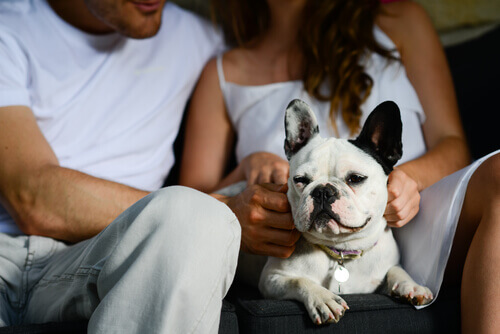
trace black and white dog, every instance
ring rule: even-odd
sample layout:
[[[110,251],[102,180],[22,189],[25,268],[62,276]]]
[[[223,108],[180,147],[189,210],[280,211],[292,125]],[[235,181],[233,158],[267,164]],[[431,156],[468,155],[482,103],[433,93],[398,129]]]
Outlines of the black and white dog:
[[[337,294],[362,293],[382,291],[420,305],[429,303],[433,297],[429,289],[419,285],[399,266],[399,251],[391,230],[383,216],[387,201],[387,185],[388,175],[403,153],[401,139],[402,127],[399,109],[395,103],[387,101],[379,105],[368,117],[359,136],[354,140],[349,140],[321,137],[315,115],[306,103],[300,100],[293,100],[287,108],[285,118],[286,137],[285,149],[290,165],[289,189],[287,193],[296,227],[302,234],[295,251],[289,259],[269,258],[260,277],[259,288],[265,297],[279,299],[293,299],[303,302],[312,320],[317,324],[339,321],[349,305]]]

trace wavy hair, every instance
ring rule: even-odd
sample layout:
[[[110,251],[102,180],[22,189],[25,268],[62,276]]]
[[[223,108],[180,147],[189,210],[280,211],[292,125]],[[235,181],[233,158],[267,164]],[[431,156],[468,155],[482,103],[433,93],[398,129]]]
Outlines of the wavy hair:
[[[303,62],[302,82],[306,91],[312,96],[321,101],[330,101],[330,119],[335,130],[335,115],[337,110],[341,110],[342,116],[352,135],[359,131],[361,114],[360,107],[370,94],[373,84],[372,78],[366,73],[361,60],[368,52],[374,52],[390,60],[396,60],[391,51],[384,48],[376,41],[373,32],[376,17],[381,9],[379,0],[308,0],[305,6],[300,24],[298,42]],[[221,25],[227,45],[244,48],[249,47],[265,34],[270,24],[270,12],[266,0],[212,0],[212,18]]]

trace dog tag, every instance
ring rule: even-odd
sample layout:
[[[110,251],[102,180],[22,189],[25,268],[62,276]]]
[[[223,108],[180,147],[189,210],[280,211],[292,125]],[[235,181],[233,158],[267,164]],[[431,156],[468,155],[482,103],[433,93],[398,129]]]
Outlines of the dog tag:
[[[338,264],[334,272],[334,278],[335,278],[337,282],[342,283],[346,282],[349,278],[349,271],[342,265]]]

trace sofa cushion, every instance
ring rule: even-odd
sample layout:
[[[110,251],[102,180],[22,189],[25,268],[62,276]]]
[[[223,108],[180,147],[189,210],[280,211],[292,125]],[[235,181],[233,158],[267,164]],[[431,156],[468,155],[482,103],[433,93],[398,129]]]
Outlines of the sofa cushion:
[[[77,322],[68,322],[37,324],[21,325],[6,327],[0,327],[0,334],[47,334],[51,333],[58,334],[60,333],[83,334],[87,333],[87,321],[79,321]]]
[[[443,290],[434,304],[421,310],[417,310],[412,306],[385,295],[377,294],[362,294],[342,295],[350,308],[337,324],[332,324],[317,326],[312,323],[303,304],[299,302],[289,300],[283,301],[261,299],[256,289],[239,284],[231,294],[237,299],[233,301],[237,308],[240,333],[256,333],[260,334],[271,333],[379,333],[387,334],[392,333],[460,333],[460,305],[458,288]],[[244,297],[235,297],[240,295]]]
[[[230,302],[226,300],[223,300],[221,315],[219,327],[219,334],[235,334],[239,333],[238,322],[235,306]]]

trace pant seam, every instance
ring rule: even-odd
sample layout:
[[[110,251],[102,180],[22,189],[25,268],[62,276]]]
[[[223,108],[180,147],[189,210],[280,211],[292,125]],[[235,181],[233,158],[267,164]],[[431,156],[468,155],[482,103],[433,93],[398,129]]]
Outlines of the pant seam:
[[[0,286],[0,307],[7,308],[6,312],[11,314],[12,316],[13,314],[15,320],[9,319],[9,314],[7,314],[7,318],[3,319],[4,318],[0,319],[0,325],[2,322],[7,325],[5,326],[10,326],[15,325],[16,322],[19,317],[19,315],[17,311],[13,306],[10,300],[8,293],[6,289]],[[7,305],[1,305],[2,302],[6,304]],[[0,326],[0,330],[2,328],[1,324]]]
[[[29,273],[33,265],[34,251],[28,251],[25,262],[22,272],[21,280],[22,280],[20,293],[18,303],[12,306],[19,311],[24,308],[27,302],[28,297],[30,289],[29,288]]]
[[[216,284],[214,286],[208,299],[203,312],[194,324],[195,325],[191,328],[193,329],[188,332],[190,333],[194,333],[197,329],[198,327],[201,323],[209,308],[210,301],[213,299],[217,289],[220,285],[221,281],[224,279],[224,275],[220,275],[220,277]],[[234,244],[235,240],[236,239],[237,239],[234,231],[233,232],[232,230],[233,238],[227,249],[230,249],[233,244]],[[225,262],[226,266],[229,262],[229,259],[230,253],[226,252]],[[235,218],[234,217],[230,224],[235,224],[233,223],[239,224],[239,221]]]
[[[70,282],[71,281],[78,277],[87,277],[89,276],[98,277],[100,273],[100,269],[98,269],[91,267],[82,267],[78,268],[76,272],[71,274],[53,275],[51,279],[43,279],[33,287],[33,289],[39,287],[47,286],[51,284],[58,283],[62,281]]]
[[[27,253],[25,261],[22,272],[21,281],[22,279],[19,301],[16,306],[19,311],[23,309],[26,305],[30,294],[34,287],[38,285],[40,281],[30,284],[30,273],[33,267],[41,267],[45,265],[51,258],[55,252],[57,247],[55,242],[51,243],[50,249],[44,256],[39,258],[40,259],[35,258],[36,254],[36,246],[32,247],[32,241],[34,240],[28,237],[27,241]]]
[[[26,308],[30,294],[40,282],[40,280],[35,283],[30,284],[30,273],[33,267],[40,267],[45,265],[50,259],[56,250],[56,246],[54,242],[52,242],[50,250],[42,257],[39,260],[35,258],[36,252],[36,246],[34,250],[32,247],[32,239],[28,238],[27,241],[27,251],[28,251],[25,262],[24,267],[22,271],[22,281],[19,299],[19,302],[17,306],[17,311],[20,322],[24,322],[25,312],[26,314]]]

